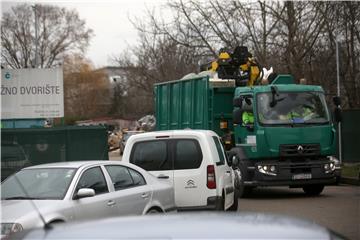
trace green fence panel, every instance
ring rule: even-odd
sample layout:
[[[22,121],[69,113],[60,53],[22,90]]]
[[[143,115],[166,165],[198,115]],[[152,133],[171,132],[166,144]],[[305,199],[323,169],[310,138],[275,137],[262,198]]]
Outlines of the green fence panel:
[[[1,134],[1,179],[3,179],[12,173],[26,166],[34,165],[53,162],[59,162],[81,160],[108,160],[107,129],[103,126],[70,126],[66,127],[44,128],[10,129],[2,129]]]
[[[343,119],[341,124],[342,134],[342,151],[343,161],[347,163],[351,163],[360,162],[360,149],[359,145],[360,141],[360,110],[347,110],[343,112]]]
[[[106,128],[97,129],[89,129],[85,131],[82,129],[77,128],[73,129],[67,129],[67,141],[72,143],[67,146],[68,152],[67,161],[82,160],[107,160],[109,159],[108,155],[107,130]]]

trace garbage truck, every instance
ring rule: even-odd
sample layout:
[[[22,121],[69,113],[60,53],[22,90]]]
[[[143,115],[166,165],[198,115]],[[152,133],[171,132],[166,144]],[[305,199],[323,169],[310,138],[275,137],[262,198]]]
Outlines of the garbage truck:
[[[320,86],[299,84],[295,83],[293,76],[286,74],[278,74],[274,76],[267,76],[268,83],[260,84],[264,77],[264,72],[248,52],[246,47],[237,47],[234,52],[224,51],[220,53],[219,58],[202,69],[207,71],[197,74],[190,74],[181,79],[157,84],[154,86],[155,100],[156,130],[185,129],[207,129],[215,131],[221,137],[228,152],[228,161],[238,163],[236,169],[238,195],[243,196],[250,194],[253,188],[267,186],[288,186],[292,188],[302,188],[306,195],[319,195],[323,190],[325,186],[335,183],[340,166],[335,156],[337,149],[337,140],[336,125],[341,119],[340,98],[333,97],[335,108],[331,112],[326,101],[324,89]]]

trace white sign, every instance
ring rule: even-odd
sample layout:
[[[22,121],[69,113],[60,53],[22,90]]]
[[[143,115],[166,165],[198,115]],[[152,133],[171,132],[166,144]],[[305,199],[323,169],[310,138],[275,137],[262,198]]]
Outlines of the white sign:
[[[63,72],[61,68],[53,68],[49,69],[2,69],[1,74],[1,119],[14,119],[37,118],[55,118],[64,116]]]

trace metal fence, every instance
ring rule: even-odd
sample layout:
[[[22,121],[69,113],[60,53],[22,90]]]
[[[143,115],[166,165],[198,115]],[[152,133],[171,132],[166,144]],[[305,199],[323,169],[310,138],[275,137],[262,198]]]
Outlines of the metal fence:
[[[341,126],[342,134],[342,152],[343,162],[348,163],[360,163],[360,149],[359,145],[360,141],[360,109],[358,110],[349,110],[343,111],[343,118]]]
[[[107,129],[103,126],[69,126],[65,127],[45,128],[11,129],[1,129],[1,179],[3,179],[12,173],[26,166],[35,165],[44,163],[80,160],[108,160]]]

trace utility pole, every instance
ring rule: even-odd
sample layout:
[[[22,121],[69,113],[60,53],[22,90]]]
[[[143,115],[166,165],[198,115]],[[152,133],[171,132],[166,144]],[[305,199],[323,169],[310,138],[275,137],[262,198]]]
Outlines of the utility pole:
[[[337,39],[336,42],[336,56],[337,74],[337,96],[340,97],[340,74],[339,57],[339,43]],[[338,135],[339,157],[340,165],[342,162],[342,144],[341,139],[342,141],[341,132],[341,122],[338,122]]]

